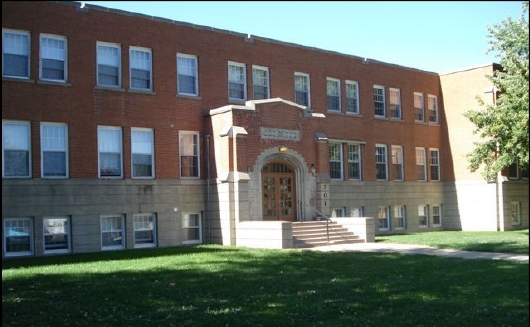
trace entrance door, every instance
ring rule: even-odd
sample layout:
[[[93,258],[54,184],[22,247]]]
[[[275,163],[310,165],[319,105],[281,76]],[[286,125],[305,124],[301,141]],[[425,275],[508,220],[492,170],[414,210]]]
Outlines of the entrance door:
[[[263,220],[280,220],[295,221],[296,213],[296,198],[294,178],[295,176],[292,168],[289,166],[282,163],[270,163],[262,168],[262,193],[263,215]]]

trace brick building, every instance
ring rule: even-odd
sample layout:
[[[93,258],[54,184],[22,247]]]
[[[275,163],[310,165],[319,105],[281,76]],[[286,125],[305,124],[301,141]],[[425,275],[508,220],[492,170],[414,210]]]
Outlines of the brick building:
[[[377,234],[448,230],[507,230],[528,228],[528,174],[513,166],[496,181],[488,182],[468,170],[465,155],[473,150],[474,128],[461,113],[478,107],[476,96],[491,104],[496,95],[485,76],[499,68],[494,64],[470,68],[443,75],[354,56],[228,31],[72,2],[27,2],[3,1],[2,6],[3,47],[2,114],[2,253],[4,257],[73,253],[205,243],[286,248],[293,246],[293,225],[298,222],[317,221],[328,217],[354,231],[368,242]]]

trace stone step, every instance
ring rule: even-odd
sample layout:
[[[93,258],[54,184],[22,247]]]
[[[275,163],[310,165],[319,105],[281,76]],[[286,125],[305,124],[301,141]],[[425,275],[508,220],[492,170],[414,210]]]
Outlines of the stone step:
[[[305,248],[329,245],[334,244],[348,244],[364,242],[363,240],[343,226],[335,222],[317,221],[310,221],[306,222],[297,222],[293,223],[293,244],[294,248]]]

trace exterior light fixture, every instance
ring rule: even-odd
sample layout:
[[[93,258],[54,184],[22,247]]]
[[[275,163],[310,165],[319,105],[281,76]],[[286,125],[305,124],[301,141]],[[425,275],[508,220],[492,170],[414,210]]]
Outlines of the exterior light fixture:
[[[288,148],[285,146],[279,146],[278,150],[280,153],[284,153],[287,152]]]
[[[316,171],[315,164],[311,164],[311,172],[312,176],[315,176],[316,175]]]

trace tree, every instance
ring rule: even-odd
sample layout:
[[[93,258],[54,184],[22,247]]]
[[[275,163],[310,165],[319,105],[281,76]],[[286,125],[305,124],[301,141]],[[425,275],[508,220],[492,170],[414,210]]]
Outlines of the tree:
[[[522,14],[518,20],[513,20],[509,17],[501,23],[488,28],[488,35],[490,47],[486,53],[495,51],[500,59],[501,70],[494,70],[493,75],[486,77],[491,80],[498,95],[497,100],[492,104],[478,110],[470,110],[464,114],[476,127],[475,132],[480,133],[481,141],[475,142],[473,151],[467,155],[469,163],[469,169],[473,172],[483,165],[484,169],[482,175],[487,180],[493,180],[498,173],[516,162],[523,169],[528,169],[529,159],[529,26],[527,16],[529,8],[529,0],[522,3]],[[484,102],[478,99],[483,107]]]

